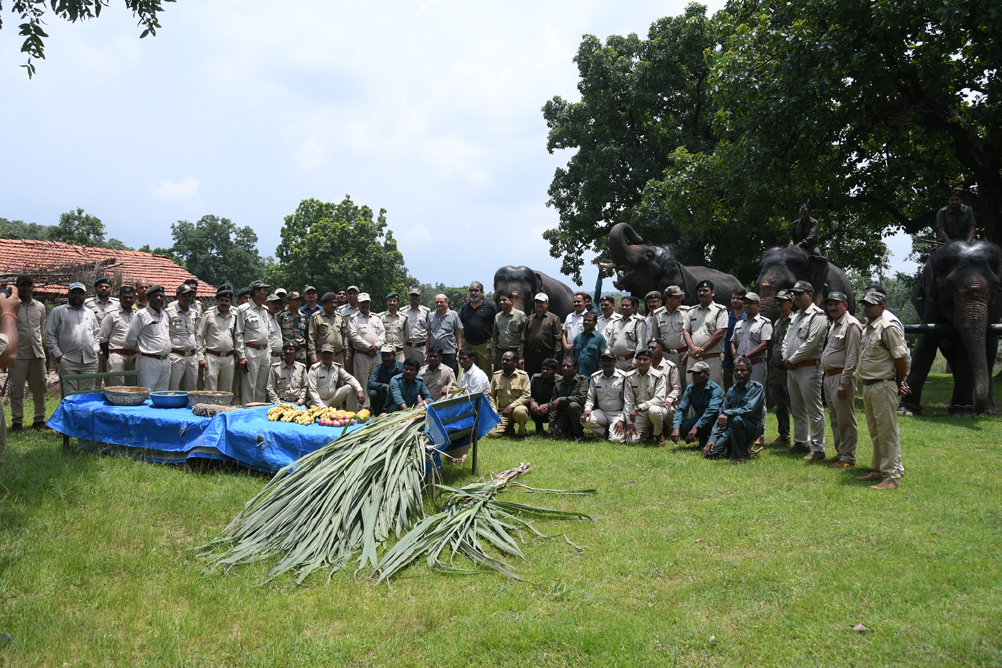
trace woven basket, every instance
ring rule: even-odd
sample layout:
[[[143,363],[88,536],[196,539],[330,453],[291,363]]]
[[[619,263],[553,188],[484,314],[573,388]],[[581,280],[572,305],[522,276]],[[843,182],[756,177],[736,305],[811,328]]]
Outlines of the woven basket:
[[[197,404],[203,404],[227,406],[232,405],[233,396],[233,392],[217,391],[189,391],[188,396],[189,406],[193,406]]]
[[[103,393],[106,401],[114,405],[123,406],[134,406],[141,405],[147,398],[150,392],[149,388],[129,386],[110,386],[103,389]]]

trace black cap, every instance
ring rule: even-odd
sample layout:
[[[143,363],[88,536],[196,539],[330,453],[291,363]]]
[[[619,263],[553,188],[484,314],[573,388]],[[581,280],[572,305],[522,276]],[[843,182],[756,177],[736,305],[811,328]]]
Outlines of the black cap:
[[[33,277],[26,275],[18,275],[15,281],[15,286],[19,287],[23,284],[28,283],[34,285]]]
[[[333,292],[326,292],[321,298],[319,303],[324,304],[329,301],[336,300],[336,294]]]
[[[94,283],[95,289],[99,285],[103,283],[107,284],[110,286],[112,285],[112,281],[107,277],[101,277],[96,279]]]
[[[163,286],[157,284],[150,287],[147,291],[147,296],[149,297],[153,296],[156,292],[165,293]]]

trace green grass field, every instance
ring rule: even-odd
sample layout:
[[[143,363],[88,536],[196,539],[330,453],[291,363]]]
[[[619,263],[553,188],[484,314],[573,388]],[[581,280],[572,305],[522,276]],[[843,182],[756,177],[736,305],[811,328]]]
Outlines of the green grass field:
[[[526,544],[527,561],[514,566],[536,586],[510,581],[495,572],[444,576],[416,563],[388,588],[349,574],[312,578],[298,589],[288,577],[266,587],[255,586],[265,566],[207,575],[182,550],[211,539],[267,480],[237,468],[169,466],[63,450],[57,433],[10,434],[0,470],[0,630],[14,637],[0,652],[2,666],[463,666],[467,665],[724,666],[1002,666],[1002,462],[1002,419],[946,418],[950,379],[933,375],[927,388],[925,416],[901,419],[903,460],[907,471],[899,490],[879,491],[853,479],[861,469],[837,471],[769,450],[745,467],[703,460],[695,449],[615,446],[606,442],[485,441],[481,450],[482,474],[530,461],[535,469],[523,481],[544,488],[598,488],[595,497],[539,497],[511,491],[508,496],[591,513],[595,522],[540,522],[543,532],[566,535],[585,550],[580,555],[562,539]],[[861,411],[859,463],[868,464],[871,450]],[[470,481],[469,466],[447,476],[454,485]],[[775,419],[771,413],[767,438],[775,438]]]

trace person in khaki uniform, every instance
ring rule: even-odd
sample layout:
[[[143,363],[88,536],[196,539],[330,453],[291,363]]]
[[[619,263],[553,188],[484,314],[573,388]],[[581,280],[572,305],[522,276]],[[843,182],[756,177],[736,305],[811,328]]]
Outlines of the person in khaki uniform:
[[[861,333],[861,324],[849,311],[845,293],[835,291],[828,294],[826,305],[832,322],[828,330],[827,341],[821,360],[824,375],[823,380],[834,444],[837,452],[827,461],[832,468],[846,468],[855,466],[855,455],[858,437],[858,428],[854,404],[856,389],[855,371],[858,358]]]
[[[279,403],[283,402],[302,406],[306,404],[309,386],[307,369],[304,364],[295,359],[298,349],[297,342],[293,339],[284,341],[283,348],[283,362],[271,367],[267,388],[268,398],[271,403]]]
[[[372,372],[380,362],[379,351],[385,343],[385,332],[381,318],[370,311],[371,300],[368,293],[361,293],[358,298],[358,313],[349,319],[348,326],[349,338],[354,349],[354,362],[352,373],[363,388],[367,387]],[[369,398],[366,392],[365,405],[369,407]]]
[[[343,366],[351,360],[347,321],[341,314],[336,311],[336,295],[332,292],[326,292],[321,299],[322,309],[310,318],[308,330],[308,358],[311,366],[318,362],[320,348],[326,344],[330,344],[335,352],[335,362]]]
[[[96,295],[85,299],[84,306],[94,312],[99,328],[107,314],[119,309],[119,300],[110,296],[113,289],[112,281],[107,277],[100,277],[95,282],[93,286]],[[108,371],[108,358],[102,351],[99,355],[98,372],[103,373]],[[98,379],[98,385],[108,382],[110,378]]]
[[[237,317],[236,311],[232,308],[233,294],[232,287],[225,283],[216,292],[216,306],[206,311],[199,323],[196,335],[198,345],[202,350],[204,358],[200,363],[205,367],[204,381],[206,391],[230,391],[233,385],[236,366],[235,356]]]
[[[682,306],[681,302],[684,297],[684,293],[679,286],[673,285],[667,287],[664,292],[664,305],[652,318],[652,326],[648,338],[657,339],[662,348],[663,355],[677,365],[681,363],[682,356],[687,353],[687,346],[683,334],[686,318],[687,307]]]
[[[807,453],[805,461],[823,461],[825,457],[824,410],[821,400],[822,386],[820,360],[827,328],[827,319],[824,313],[813,301],[814,289],[808,281],[797,281],[791,290],[796,304],[800,310],[791,321],[785,342],[784,365],[788,372],[788,386],[794,425],[794,444],[786,453]]]
[[[335,362],[335,352],[332,344],[323,344],[320,351],[321,359],[307,373],[308,391],[311,405],[319,407],[338,407],[344,405],[348,411],[356,411],[359,405],[363,403],[366,397],[362,387],[354,377]]]
[[[270,343],[273,330],[277,325],[266,303],[269,292],[269,286],[261,281],[253,281],[249,287],[250,300],[237,308],[237,337],[236,350],[240,359],[238,365],[241,370],[236,373],[243,373],[242,382],[242,404],[267,402],[267,382],[271,364],[271,356]]]
[[[715,289],[713,281],[705,279],[697,283],[696,287],[699,304],[688,309],[683,334],[687,348],[687,373],[693,369],[696,363],[702,361],[706,363],[710,370],[710,381],[722,387],[722,367],[723,339],[727,331],[729,320],[727,309],[714,301]]]
[[[9,368],[14,365],[19,342],[17,320],[20,304],[18,296],[14,294],[8,297],[5,293],[0,292],[0,368]],[[4,452],[6,445],[6,421],[4,412],[0,406],[0,456]],[[0,465],[4,460],[0,458]]]
[[[656,446],[663,446],[665,442],[663,431],[663,425],[668,412],[665,406],[666,394],[666,379],[660,371],[651,368],[652,353],[645,347],[636,353],[637,369],[628,373],[625,382],[623,416],[620,421],[626,425],[625,439],[628,444],[635,444],[651,435]]]
[[[24,406],[24,389],[26,381],[33,397],[34,412],[33,429],[41,429],[45,422],[45,355],[42,339],[42,334],[47,314],[44,304],[32,298],[34,284],[31,276],[21,275],[16,278],[17,295],[21,303],[16,320],[18,339],[15,362],[9,373],[9,394],[11,409],[11,431],[15,432],[22,429]]]
[[[135,370],[138,354],[138,350],[131,349],[126,346],[126,337],[133,318],[136,312],[133,307],[135,298],[135,288],[124,285],[120,288],[119,303],[119,308],[106,315],[100,327],[100,346],[107,358],[109,372]],[[127,385],[136,386],[138,377],[133,376],[109,377],[109,386]]]
[[[501,416],[501,422],[488,433],[488,437],[497,438],[508,434],[514,430],[514,424],[518,425],[517,435],[521,438],[526,438],[528,434],[525,426],[530,417],[528,409],[531,394],[530,379],[524,371],[518,369],[515,354],[509,351],[502,355],[502,369],[494,373],[488,395],[489,404]]]
[[[422,295],[419,288],[411,288],[408,293],[409,304],[404,313],[409,323],[409,339],[405,344],[405,359],[415,359],[421,366],[426,360],[426,346],[429,326],[430,310],[421,304]]]
[[[195,336],[198,323],[198,313],[194,305],[194,290],[188,283],[182,283],[176,290],[177,300],[166,307],[165,312],[169,319],[169,334],[172,348],[170,357],[171,373],[168,389],[175,390],[192,391],[196,389],[199,363],[202,357]]]
[[[617,368],[616,357],[608,347],[602,353],[600,358],[601,370],[591,375],[588,392],[581,418],[585,427],[597,433],[601,436],[607,434],[608,439],[614,443],[623,443],[625,439],[625,431],[622,413],[625,404],[624,396],[627,373]]]
[[[872,487],[879,489],[892,489],[900,486],[900,474],[903,469],[900,456],[900,437],[896,420],[899,397],[908,395],[910,390],[905,382],[908,365],[908,351],[903,335],[884,314],[886,297],[877,291],[865,295],[861,301],[868,322],[862,334],[859,361],[855,375],[863,384],[863,396],[868,428],[873,445],[872,472],[856,479],[870,481],[882,481]]]
[[[503,291],[496,295],[501,310],[496,314],[492,334],[492,354],[491,358],[494,371],[500,370],[500,362],[502,354],[509,351],[516,353],[518,359],[522,359],[523,353],[523,334],[527,321],[527,316],[523,311],[514,308],[513,296],[511,292]]]
[[[136,312],[131,320],[125,341],[125,348],[138,351],[136,368],[139,372],[138,383],[139,387],[147,387],[154,391],[166,391],[169,385],[170,375],[170,357],[171,346],[168,317],[163,307],[165,296],[163,287],[155,284],[149,288],[147,294],[148,302],[146,307]]]
[[[395,292],[390,292],[386,298],[387,311],[380,314],[385,334],[385,345],[394,346],[396,361],[401,364],[405,358],[405,344],[410,340],[410,323],[409,318],[398,310],[400,302],[399,295]]]
[[[633,365],[636,352],[645,347],[646,335],[646,326],[644,318],[637,313],[638,301],[631,296],[626,296],[621,299],[621,319],[609,322],[603,334],[608,346],[617,357],[617,368],[624,371],[630,370]]]

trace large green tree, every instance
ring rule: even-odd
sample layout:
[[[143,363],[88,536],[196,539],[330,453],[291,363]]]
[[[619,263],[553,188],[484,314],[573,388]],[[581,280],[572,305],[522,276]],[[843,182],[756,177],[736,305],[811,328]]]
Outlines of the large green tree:
[[[237,287],[247,286],[252,280],[263,278],[264,263],[257,250],[257,235],[250,226],[238,227],[229,219],[207,214],[194,223],[180,220],[171,227],[173,241],[172,254],[180,258],[188,271],[212,285],[218,286],[224,282],[228,282]]]
[[[35,223],[26,223],[21,220],[10,220],[0,217],[0,238],[13,239],[46,240],[48,233],[48,226],[42,225]]]
[[[386,210],[381,208],[377,218],[370,207],[356,205],[347,194],[340,203],[327,203],[315,199],[303,200],[294,213],[286,217],[281,232],[281,243],[276,250],[277,263],[269,270],[269,282],[284,285],[287,289],[301,291],[307,284],[316,286],[321,293],[334,288],[355,285],[371,295],[374,309],[380,310],[386,294],[393,290],[405,294],[409,277],[404,261],[386,221]]]
[[[604,44],[594,36],[585,36],[574,59],[579,69],[581,101],[573,103],[556,96],[542,108],[549,131],[547,150],[570,149],[575,151],[565,167],[558,168],[549,189],[549,204],[559,212],[560,226],[545,232],[552,257],[563,257],[562,272],[580,282],[584,253],[590,249],[605,250],[609,231],[616,222],[628,222],[649,241],[674,243],[682,260],[702,259],[701,241],[695,235],[683,236],[670,220],[637,214],[646,183],[652,179],[661,179],[678,146],[694,152],[711,151],[715,143],[711,126],[712,110],[704,52],[713,44],[704,5],[690,4],[681,16],[661,19],[652,24],[645,41],[635,34],[609,37]]]
[[[105,227],[98,217],[85,213],[84,209],[79,207],[73,211],[60,214],[58,225],[48,227],[47,240],[92,247],[100,247],[104,245]]]
[[[27,54],[28,59],[24,66],[30,78],[36,71],[33,59],[44,59],[44,41],[48,36],[42,27],[45,23],[46,13],[50,11],[58,18],[72,22],[96,18],[100,15],[103,8],[109,5],[109,0],[12,0],[11,5],[12,12],[23,22],[18,25],[19,33],[23,38],[21,52]],[[156,29],[160,28],[159,15],[165,4],[176,0],[123,0],[126,7],[131,10],[143,29],[140,38],[156,34]],[[3,5],[0,1],[0,28],[3,28],[2,13]]]

